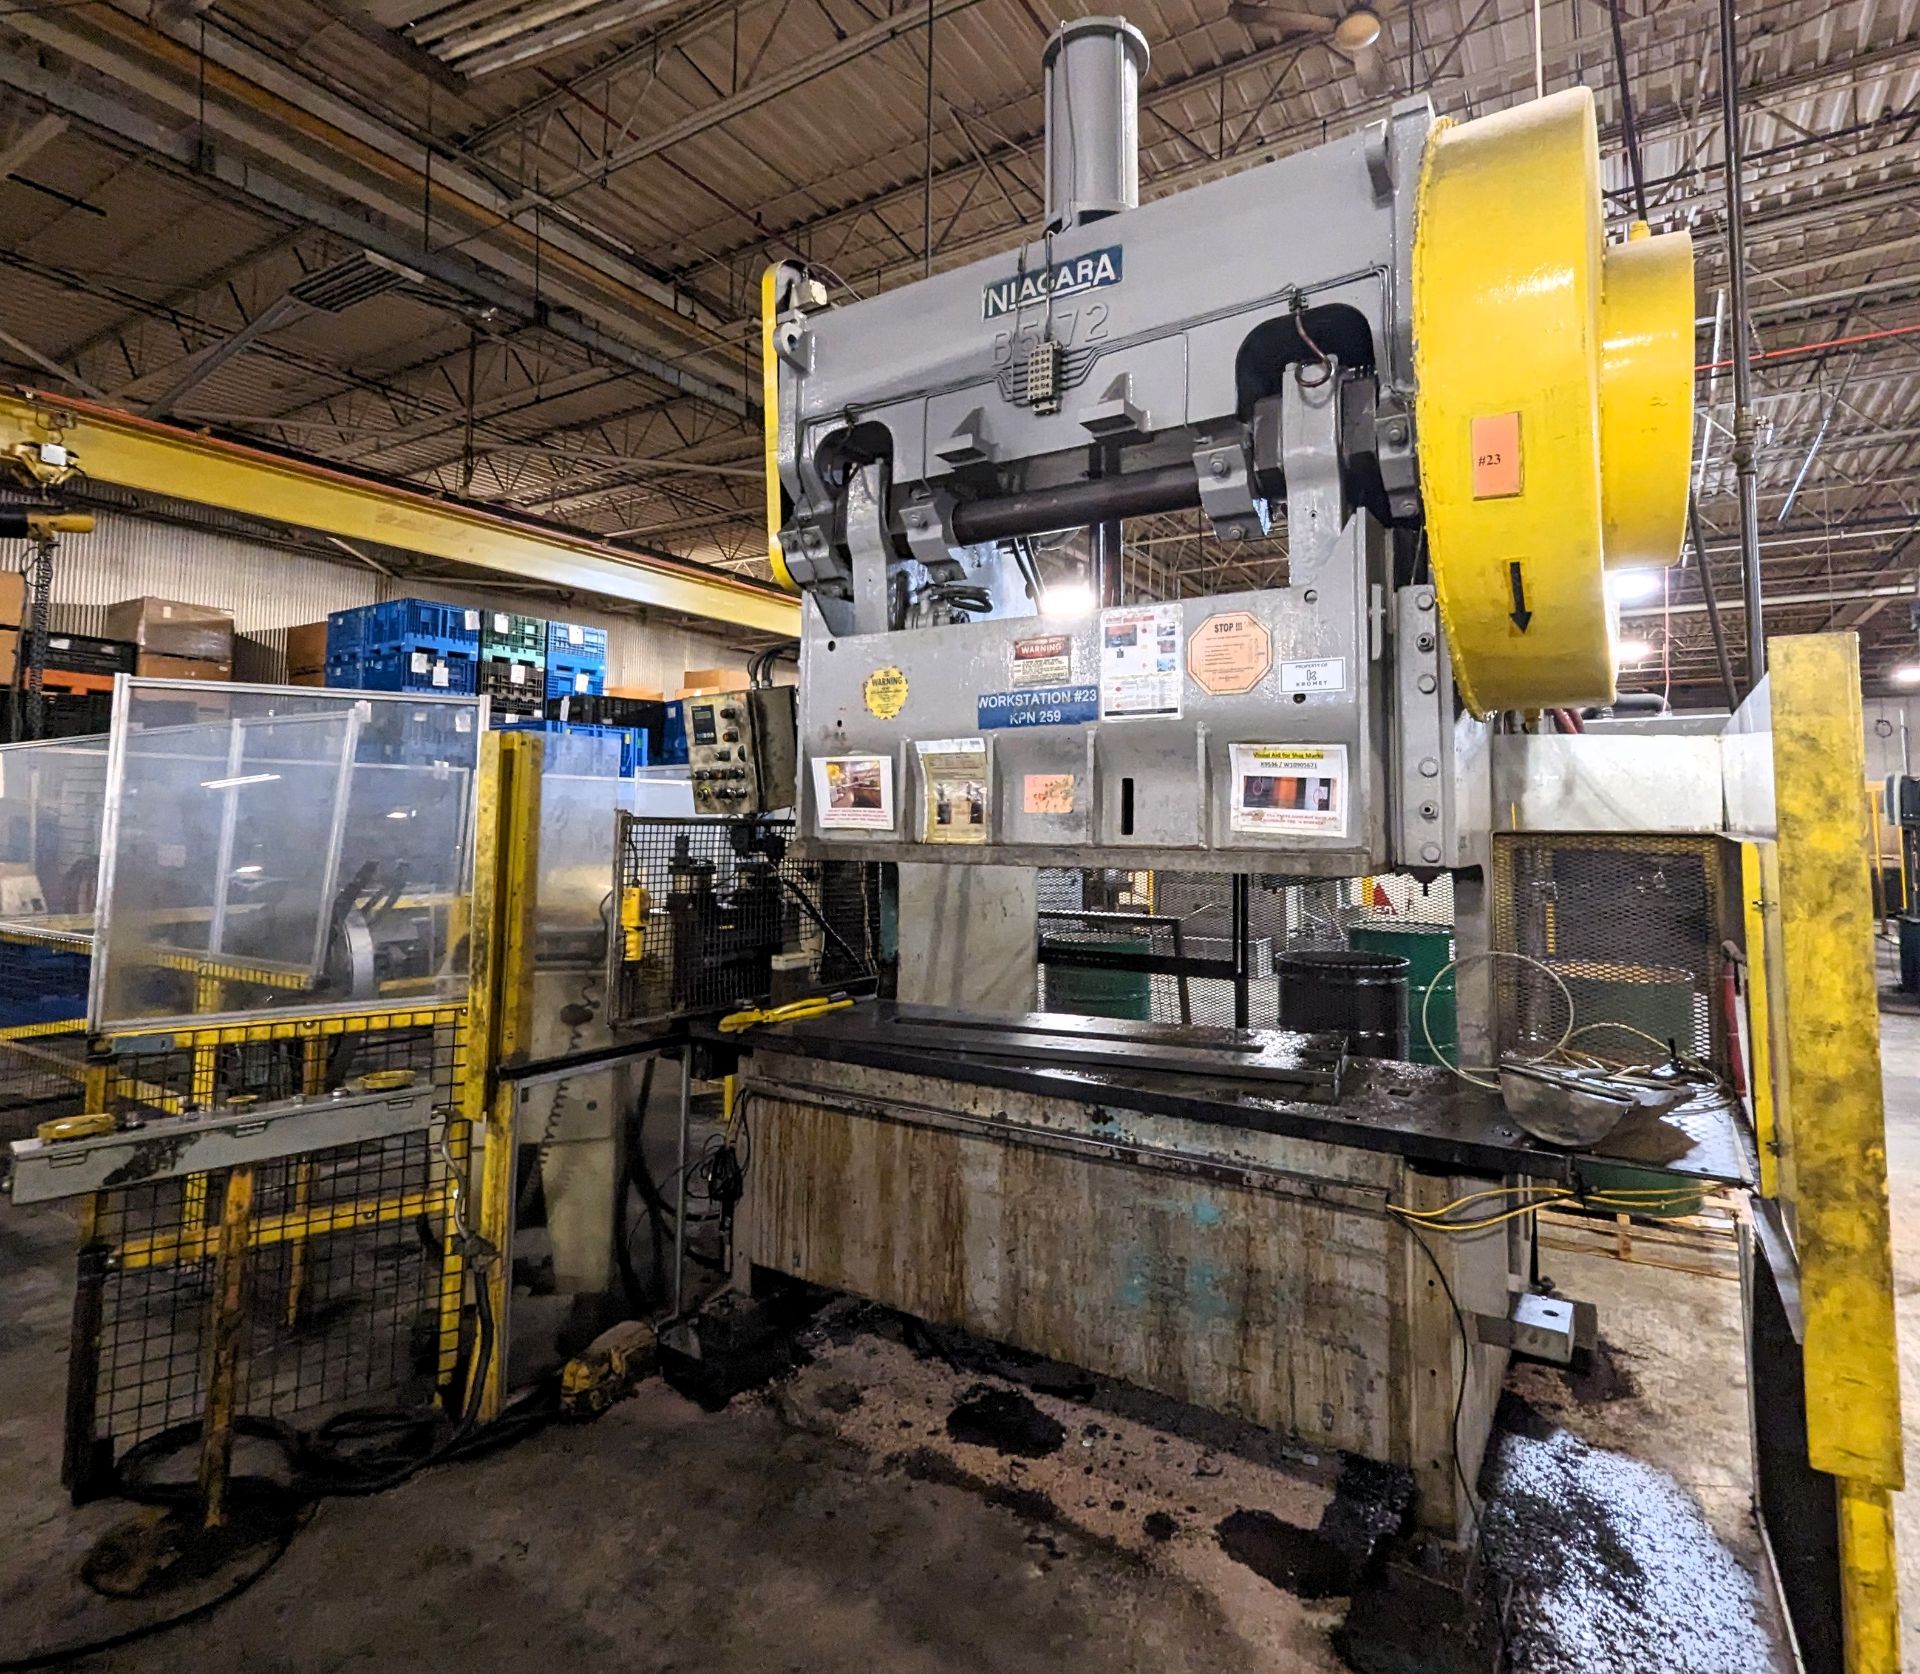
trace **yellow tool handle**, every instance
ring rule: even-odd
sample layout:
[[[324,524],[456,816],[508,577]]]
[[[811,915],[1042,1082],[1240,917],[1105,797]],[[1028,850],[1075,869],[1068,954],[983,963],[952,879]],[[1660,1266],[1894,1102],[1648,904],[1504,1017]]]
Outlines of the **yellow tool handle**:
[[[35,1131],[39,1140],[50,1143],[102,1136],[114,1133],[117,1128],[116,1118],[111,1113],[95,1112],[54,1119],[39,1124]]]
[[[845,996],[815,996],[772,1009],[752,1008],[731,1014],[721,1019],[718,1026],[721,1033],[738,1033],[759,1025],[782,1023],[820,1015],[851,1007],[853,1000]]]

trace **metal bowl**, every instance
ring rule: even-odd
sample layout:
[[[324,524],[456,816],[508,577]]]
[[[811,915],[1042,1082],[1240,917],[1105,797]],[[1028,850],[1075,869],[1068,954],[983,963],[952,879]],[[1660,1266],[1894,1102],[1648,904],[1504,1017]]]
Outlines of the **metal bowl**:
[[[1629,1113],[1638,1108],[1638,1101],[1626,1090],[1594,1085],[1576,1075],[1523,1064],[1502,1063],[1498,1072],[1500,1089],[1507,1112],[1526,1133],[1551,1145],[1568,1148],[1587,1148],[1605,1139]]]

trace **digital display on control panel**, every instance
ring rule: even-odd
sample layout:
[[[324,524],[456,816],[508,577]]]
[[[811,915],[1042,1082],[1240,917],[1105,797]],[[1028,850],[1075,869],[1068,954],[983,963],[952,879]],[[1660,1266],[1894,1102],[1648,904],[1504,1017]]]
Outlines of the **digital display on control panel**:
[[[712,746],[717,740],[716,708],[709,705],[693,705],[691,711],[692,742],[697,745]]]

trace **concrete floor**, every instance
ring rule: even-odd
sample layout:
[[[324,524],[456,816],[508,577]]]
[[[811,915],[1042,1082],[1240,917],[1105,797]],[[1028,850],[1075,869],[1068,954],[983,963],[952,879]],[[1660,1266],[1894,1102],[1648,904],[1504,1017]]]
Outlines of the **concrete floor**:
[[[982,1375],[856,1323],[818,1338],[812,1365],[773,1389],[707,1415],[655,1382],[591,1427],[551,1430],[499,1456],[434,1472],[378,1499],[327,1503],[272,1574],[210,1619],[83,1665],[117,1674],[196,1674],[213,1660],[271,1674],[354,1668],[543,1674],[554,1666],[653,1671],[947,1671],[1339,1669],[1329,1638],[1346,1601],[1297,1597],[1228,1555],[1215,1531],[1224,1514],[1253,1507],[1309,1529],[1329,1500],[1334,1464],[1234,1427],[1166,1423],[1151,1409],[1070,1388],[1025,1391],[1066,1433],[1057,1451],[1031,1459],[954,1439],[945,1420]],[[1525,1666],[1672,1673],[1663,1646],[1705,1645],[1685,1669],[1705,1674],[1783,1667],[1771,1611],[1754,1587],[1737,1283],[1553,1251],[1543,1264],[1565,1293],[1594,1298],[1625,1382],[1598,1393],[1528,1368],[1511,1385],[1545,1425],[1615,1474],[1631,1470],[1700,1526],[1689,1537],[1720,1585],[1755,1595],[1721,1651],[1695,1633],[1687,1587],[1635,1595],[1646,1633],[1601,1655],[1535,1641]],[[72,1227],[58,1214],[0,1212],[0,1620],[0,1658],[135,1624],[150,1607],[102,1602],[74,1578],[79,1557],[125,1507],[68,1508],[55,1483]],[[1885,1024],[1890,1163],[1905,1367],[1920,1348],[1920,1017],[1892,1016]],[[1920,1485],[1899,1502],[1908,1654],[1920,1669]]]

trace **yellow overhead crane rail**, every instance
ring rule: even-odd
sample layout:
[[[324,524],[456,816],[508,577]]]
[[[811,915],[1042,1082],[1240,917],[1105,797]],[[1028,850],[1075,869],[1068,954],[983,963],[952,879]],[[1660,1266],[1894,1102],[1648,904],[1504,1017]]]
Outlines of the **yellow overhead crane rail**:
[[[0,387],[0,455],[52,443],[68,449],[86,480],[174,498],[352,540],[376,543],[563,589],[586,591],[660,610],[701,617],[757,633],[791,637],[799,632],[798,602],[771,589],[698,566],[627,552],[585,536],[565,534],[307,462],[130,415],[93,403],[24,389]]]

